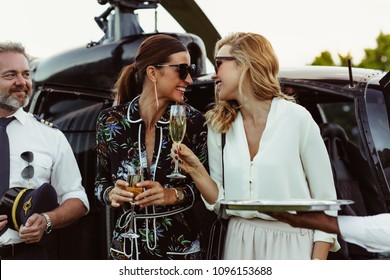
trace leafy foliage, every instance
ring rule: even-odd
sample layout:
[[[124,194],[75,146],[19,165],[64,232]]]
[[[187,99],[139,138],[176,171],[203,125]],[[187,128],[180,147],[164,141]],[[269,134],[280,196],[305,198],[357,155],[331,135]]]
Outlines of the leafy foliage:
[[[311,65],[328,66],[334,66],[335,64],[332,57],[331,53],[328,51],[323,51],[318,57],[317,55]]]
[[[381,31],[376,40],[378,46],[374,49],[364,49],[365,55],[361,62],[353,66],[357,67],[366,68],[385,70],[390,70],[390,34],[384,34]],[[338,54],[339,64],[335,63],[330,52],[328,51],[324,51],[320,53],[320,55],[316,56],[311,65],[337,66],[347,66],[349,58],[352,62],[353,60],[352,56],[349,53],[345,56]]]

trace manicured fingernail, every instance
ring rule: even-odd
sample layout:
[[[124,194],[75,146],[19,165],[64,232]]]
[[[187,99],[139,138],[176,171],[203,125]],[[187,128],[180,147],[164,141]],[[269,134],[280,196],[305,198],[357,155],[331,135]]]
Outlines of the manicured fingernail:
[[[178,160],[178,156],[175,156],[175,159]]]
[[[179,163],[182,164],[184,162],[181,160],[179,160]]]
[[[175,148],[174,152],[176,155],[178,153],[176,149]]]

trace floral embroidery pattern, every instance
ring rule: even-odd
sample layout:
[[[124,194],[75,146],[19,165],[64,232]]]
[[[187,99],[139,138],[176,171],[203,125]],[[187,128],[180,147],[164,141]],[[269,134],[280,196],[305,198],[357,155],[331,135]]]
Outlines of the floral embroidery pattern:
[[[167,110],[156,124],[155,129],[155,147],[150,171],[145,173],[145,180],[153,180],[157,181],[166,188],[176,187],[181,189],[185,196],[184,201],[178,205],[160,206],[151,206],[144,209],[136,208],[136,215],[134,227],[139,237],[131,240],[123,238],[120,234],[126,230],[122,225],[128,214],[127,210],[117,211],[118,219],[113,234],[111,246],[111,258],[116,259],[201,259],[202,255],[200,226],[193,222],[192,207],[195,201],[200,199],[200,195],[189,175],[186,179],[169,179],[165,176],[172,171],[170,151],[172,143],[169,137],[169,105]],[[98,172],[95,183],[95,194],[99,201],[106,204],[103,197],[104,191],[118,179],[126,180],[128,174],[134,173],[136,169],[142,166],[146,166],[145,125],[140,117],[138,107],[138,98],[135,98],[132,102],[107,109],[101,112],[97,122],[97,167]],[[183,143],[190,147],[199,158],[203,164],[207,165],[207,129],[204,125],[205,120],[202,114],[191,106],[187,105],[187,130]]]

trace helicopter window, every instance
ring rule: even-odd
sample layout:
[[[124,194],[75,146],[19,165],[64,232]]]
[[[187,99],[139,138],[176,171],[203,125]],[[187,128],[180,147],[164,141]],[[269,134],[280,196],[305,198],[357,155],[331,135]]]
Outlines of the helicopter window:
[[[294,96],[298,104],[304,106],[311,114],[317,124],[327,123],[335,123],[342,127],[346,132],[349,139],[356,144],[358,143],[359,130],[357,124],[354,106],[354,100],[337,93],[333,93],[314,90],[298,87],[294,87],[287,85],[283,85],[282,90],[285,94]]]
[[[366,96],[367,111],[368,121],[372,135],[375,147],[378,152],[378,155],[385,173],[388,182],[390,182],[390,131],[386,106],[384,96],[380,90],[369,89]]]
[[[358,144],[359,129],[357,125],[355,112],[353,100],[350,101],[352,102],[324,103],[318,104],[318,106],[321,110],[326,118],[326,122],[335,123],[343,127],[349,139],[356,144]]]
[[[43,89],[40,95],[41,97],[39,112],[33,112],[46,120],[55,123],[56,125],[58,120],[63,118],[65,116],[79,110],[92,106],[96,104],[100,104],[100,107],[103,108],[103,104],[107,103],[107,99],[92,96],[78,92],[72,91],[64,91],[49,89]]]
[[[385,102],[383,95],[381,91],[375,90],[369,90],[371,93],[366,95],[367,108],[367,112],[369,124],[372,132],[372,136],[376,144],[376,148],[380,150],[384,148],[390,148],[390,133],[387,113],[386,109]]]

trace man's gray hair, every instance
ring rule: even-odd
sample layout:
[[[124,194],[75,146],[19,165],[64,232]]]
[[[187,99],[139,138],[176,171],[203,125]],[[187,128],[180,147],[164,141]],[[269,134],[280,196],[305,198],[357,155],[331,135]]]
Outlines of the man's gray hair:
[[[15,53],[19,53],[23,55],[29,60],[29,57],[25,50],[24,46],[21,43],[17,42],[5,41],[7,42],[0,42],[0,54],[4,53],[8,53],[10,52]]]

